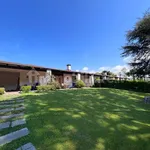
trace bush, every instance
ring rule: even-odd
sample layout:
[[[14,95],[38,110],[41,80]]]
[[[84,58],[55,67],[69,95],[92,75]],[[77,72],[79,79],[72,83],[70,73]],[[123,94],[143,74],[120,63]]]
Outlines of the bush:
[[[78,89],[79,88],[85,87],[85,83],[81,80],[77,80],[75,85]]]
[[[22,86],[21,89],[22,92],[27,93],[31,90],[31,86]]]
[[[37,86],[37,92],[48,92],[53,90],[57,90],[56,89],[54,85],[39,85],[41,86]]]
[[[96,78],[94,83],[94,87],[101,87],[101,80],[98,78]]]
[[[5,92],[5,88],[0,88],[0,95],[4,94]]]
[[[105,80],[105,81],[101,83],[102,88],[103,87],[114,88],[119,89],[132,90],[142,92],[150,92],[150,82],[140,81],[114,81],[116,80],[112,81],[109,81]]]
[[[49,85],[54,86],[55,89],[60,89],[61,87],[59,83],[60,82],[54,81],[48,84]]]

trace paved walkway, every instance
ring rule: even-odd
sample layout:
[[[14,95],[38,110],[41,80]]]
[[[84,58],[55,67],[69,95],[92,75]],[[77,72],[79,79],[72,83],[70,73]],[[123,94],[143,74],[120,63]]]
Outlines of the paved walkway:
[[[0,119],[4,121],[1,123],[0,124],[0,131],[1,131],[7,128],[12,128],[16,126],[20,126],[21,125],[26,124],[26,121],[24,117],[24,111],[25,108],[23,102],[24,104],[24,100],[22,99],[18,99],[14,100],[15,99],[11,100],[5,101],[0,102]],[[29,134],[29,132],[28,128],[22,128],[22,129],[9,133],[5,135],[0,136],[0,146],[4,145],[11,142],[15,140],[23,137]],[[17,150],[36,150],[32,143],[28,143],[18,148]],[[23,117],[24,118],[19,119],[17,118],[19,117]],[[17,120],[12,120],[12,118],[16,119]]]
[[[14,91],[10,92],[6,92],[5,95],[19,95],[20,93],[20,91]]]

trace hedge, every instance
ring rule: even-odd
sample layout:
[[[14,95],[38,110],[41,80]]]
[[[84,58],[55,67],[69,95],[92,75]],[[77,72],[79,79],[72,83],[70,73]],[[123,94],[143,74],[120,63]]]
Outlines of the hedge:
[[[101,87],[106,87],[120,89],[132,90],[142,92],[150,92],[150,82],[140,81],[114,81],[116,80],[112,81],[109,81],[105,80],[105,81],[101,83]]]
[[[27,93],[31,90],[31,86],[22,86],[21,89],[22,92]]]
[[[56,90],[56,87],[53,85],[39,85],[41,86],[37,86],[37,92],[48,92],[52,90]]]
[[[56,88],[56,89],[60,89],[61,87],[59,82],[55,81],[52,82],[47,85],[50,85]]]
[[[4,94],[5,92],[5,88],[0,88],[0,95]]]

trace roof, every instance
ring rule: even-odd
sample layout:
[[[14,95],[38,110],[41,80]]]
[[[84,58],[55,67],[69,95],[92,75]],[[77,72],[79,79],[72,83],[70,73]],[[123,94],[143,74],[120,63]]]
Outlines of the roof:
[[[38,68],[48,70],[56,71],[60,71],[70,73],[68,72],[72,73],[76,73],[87,74],[91,74],[92,75],[93,74],[98,75],[98,74],[86,72],[74,71],[70,70],[72,71],[67,70],[59,69],[52,68],[40,66],[29,64],[25,64],[13,62],[9,62],[0,60],[0,64],[2,64],[7,66],[11,65],[10,66],[25,67],[23,68],[27,67],[36,68],[34,69]]]

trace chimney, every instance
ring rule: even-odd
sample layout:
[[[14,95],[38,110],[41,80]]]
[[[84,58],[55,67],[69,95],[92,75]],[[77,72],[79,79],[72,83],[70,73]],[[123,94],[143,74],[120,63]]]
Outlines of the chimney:
[[[71,64],[67,64],[67,70],[70,71],[71,71]]]

